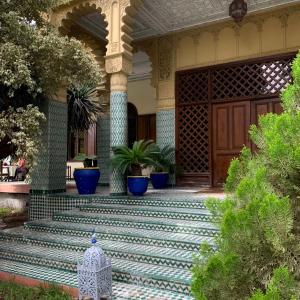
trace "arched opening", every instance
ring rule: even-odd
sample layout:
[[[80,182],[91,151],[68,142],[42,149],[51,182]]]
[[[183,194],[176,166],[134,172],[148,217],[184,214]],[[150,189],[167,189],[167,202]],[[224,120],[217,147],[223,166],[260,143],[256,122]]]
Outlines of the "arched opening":
[[[83,42],[86,48],[93,56],[96,64],[99,64],[104,71],[107,40],[108,33],[107,26],[104,15],[101,13],[101,9],[96,7],[97,6],[88,4],[86,5],[81,5],[73,8],[72,12],[69,12],[63,20],[59,29],[61,33],[77,39]],[[83,154],[89,156],[95,156],[97,152],[96,138],[97,134],[96,130],[97,128],[96,124],[91,126],[88,130],[81,130],[73,132],[68,131],[68,160],[71,161]],[[103,82],[99,82],[98,88],[107,85],[105,76]]]
[[[137,120],[137,129],[136,134],[137,140],[150,140],[150,139],[155,141],[156,137],[156,91],[151,84],[152,68],[151,62],[148,55],[143,51],[137,51],[133,56],[133,73],[129,76],[128,85],[128,98],[131,103],[134,104],[137,109],[138,113]]]
[[[137,109],[134,104],[133,104],[129,102],[128,105],[128,146],[131,147],[132,147],[133,143],[138,139],[138,113]]]

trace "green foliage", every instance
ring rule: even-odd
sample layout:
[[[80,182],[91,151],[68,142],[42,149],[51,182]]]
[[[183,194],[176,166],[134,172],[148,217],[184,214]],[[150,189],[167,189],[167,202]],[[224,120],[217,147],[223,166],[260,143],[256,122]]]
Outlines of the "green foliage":
[[[38,287],[33,288],[20,285],[14,282],[0,282],[0,299],[11,300],[72,300],[72,297],[56,285],[51,285],[47,287],[42,285]]]
[[[40,139],[42,132],[41,125],[45,120],[44,114],[39,111],[38,107],[29,104],[26,108],[22,108],[22,107],[15,109],[11,107],[7,110],[0,112],[0,141],[7,138],[14,145],[16,149],[15,155],[26,160],[26,164],[29,168],[36,164],[36,158],[40,150],[41,144],[41,139]]]
[[[100,84],[103,82],[103,74],[98,65],[87,52],[79,41],[59,35],[56,29],[44,22],[42,16],[58,1],[50,0],[41,0],[37,1],[33,0],[22,1],[16,0],[3,0],[0,5],[0,84],[9,88],[9,95],[13,96],[15,91],[25,86],[32,95],[40,94],[53,95],[63,84],[68,86],[84,84],[88,82]]]
[[[256,291],[249,300],[294,300],[298,299],[299,295],[297,292],[297,285],[294,278],[290,274],[288,269],[284,267],[280,267],[274,270],[274,275],[268,284],[267,289],[265,294],[260,290]]]
[[[299,299],[299,285],[292,289],[288,275],[290,271],[291,277],[300,278],[300,268],[300,208],[299,204],[300,188],[300,92],[300,54],[293,63],[294,83],[288,87],[282,95],[284,111],[281,115],[270,114],[260,117],[258,126],[253,125],[250,130],[251,139],[257,146],[257,153],[252,154],[250,149],[243,149],[240,157],[231,162],[225,187],[228,194],[224,201],[209,200],[207,204],[209,208],[213,213],[220,228],[220,234],[216,241],[217,253],[207,247],[203,248],[194,263],[192,290],[197,299],[206,300],[248,299],[254,290],[258,290],[252,299]],[[284,265],[286,269],[279,268]]]
[[[119,170],[123,175],[128,173],[134,176],[142,176],[142,168],[149,166],[155,166],[155,158],[158,153],[157,150],[157,146],[151,140],[147,141],[141,140],[139,141],[135,141],[132,147],[132,149],[126,146],[118,146],[113,149],[114,156],[112,157],[111,164],[114,169]]]
[[[100,116],[104,113],[105,109],[105,105],[100,102],[100,97],[97,89],[89,85],[84,85],[78,88],[72,87],[68,92],[67,98],[68,102],[68,127],[70,131],[87,130],[93,125],[96,124]]]
[[[13,211],[13,209],[9,208],[0,208],[0,218],[2,218],[10,215]]]
[[[175,148],[168,145],[165,146],[161,148],[160,149],[158,145],[157,148],[157,154],[155,158],[155,172],[167,172],[171,174],[174,174],[175,170],[175,165],[174,163],[175,159],[174,154],[175,156]]]

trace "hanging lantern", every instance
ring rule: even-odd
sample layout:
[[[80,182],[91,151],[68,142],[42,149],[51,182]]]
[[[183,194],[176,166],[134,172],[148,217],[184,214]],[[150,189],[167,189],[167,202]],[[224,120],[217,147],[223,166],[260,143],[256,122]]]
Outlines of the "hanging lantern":
[[[234,0],[230,5],[229,10],[229,14],[234,20],[234,21],[238,23],[240,23],[247,13],[247,3],[243,0]]]

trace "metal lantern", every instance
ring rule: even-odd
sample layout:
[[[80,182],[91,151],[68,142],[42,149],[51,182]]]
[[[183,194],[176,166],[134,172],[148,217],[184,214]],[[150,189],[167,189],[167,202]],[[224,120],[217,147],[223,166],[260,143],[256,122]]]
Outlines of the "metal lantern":
[[[234,0],[230,5],[229,10],[229,14],[234,20],[234,21],[238,23],[240,23],[247,13],[247,3],[243,0]]]
[[[110,259],[106,257],[103,251],[100,247],[96,246],[97,241],[95,232],[92,237],[92,242],[93,246],[85,251],[82,263],[78,262],[77,268],[78,278],[79,300],[83,299],[88,296],[95,300],[106,299],[112,299],[112,268]]]

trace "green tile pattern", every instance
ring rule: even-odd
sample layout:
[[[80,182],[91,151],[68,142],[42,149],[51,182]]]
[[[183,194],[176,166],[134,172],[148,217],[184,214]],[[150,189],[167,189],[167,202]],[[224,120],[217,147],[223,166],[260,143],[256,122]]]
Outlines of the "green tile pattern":
[[[41,105],[41,110],[45,113],[47,121],[43,123],[42,127],[43,131],[42,140],[42,148],[39,157],[39,162],[35,168],[32,177],[32,189],[40,191],[65,190],[66,186],[66,180],[67,138],[67,104],[55,101],[48,101],[44,100]]]
[[[8,261],[0,259],[0,271],[7,272],[12,274],[26,276],[35,279],[67,285],[73,287],[77,287],[77,277],[75,273],[46,267],[12,261]],[[113,282],[113,294],[114,300],[192,300],[191,296],[187,296],[179,293],[169,292],[161,289],[151,288],[118,282]]]
[[[202,209],[195,210],[183,208],[157,207],[123,205],[99,204],[88,204],[80,207],[80,210],[84,212],[100,213],[105,214],[116,214],[140,216],[164,218],[184,220],[203,221],[212,221],[213,219],[211,215],[207,210]]]
[[[110,120],[109,115],[104,115],[99,120],[97,124],[97,149],[98,165],[100,169],[101,173],[100,181],[99,181],[101,185],[109,185],[109,170],[110,148]]]
[[[61,198],[70,203],[77,201],[78,208],[61,212],[61,207],[52,215],[52,219],[29,221],[24,227],[5,230],[0,233],[0,271],[4,271],[25,276],[72,286],[76,286],[76,262],[82,258],[83,253],[90,245],[91,232],[95,229],[99,245],[112,260],[114,282],[113,287],[114,299],[145,299],[149,300],[176,299],[193,299],[189,296],[191,276],[190,269],[192,263],[193,255],[198,252],[199,246],[204,242],[214,246],[214,239],[218,232],[217,226],[211,222],[211,216],[205,208],[203,197],[165,192],[166,195],[152,193],[142,198],[137,198],[129,196],[101,196],[97,195],[89,196],[67,195],[48,195],[51,199]]]
[[[58,221],[77,223],[104,225],[114,226],[121,227],[127,227],[144,229],[155,230],[161,230],[170,232],[185,233],[190,233],[202,235],[207,236],[216,236],[218,232],[210,223],[204,222],[194,222],[182,220],[165,219],[152,217],[145,217],[141,220],[139,216],[124,215],[115,213],[116,214],[105,214],[99,213],[95,214],[93,213],[69,211],[70,212],[63,212],[54,214],[53,220]]]
[[[157,144],[161,147],[167,146],[168,145],[175,148],[176,144],[175,135],[175,109],[170,109],[168,110],[162,110],[157,112],[156,117],[156,138]],[[170,178],[169,183],[173,185],[176,183],[175,176],[171,175]],[[175,152],[173,156],[173,160],[175,163]]]
[[[44,219],[51,218],[54,213],[58,211],[63,211],[70,210],[81,205],[89,202],[89,198],[84,197],[80,198],[75,197],[73,198],[69,198],[55,194],[30,194],[29,219],[31,220]]]
[[[128,132],[127,103],[127,99],[128,97],[126,92],[111,92],[110,101],[110,113],[111,117],[110,128],[110,132],[111,136],[110,137],[111,147],[127,145],[128,141]],[[118,172],[114,170],[111,174],[110,184],[111,194],[126,194],[127,190],[126,181],[124,176]]]

